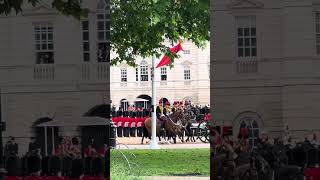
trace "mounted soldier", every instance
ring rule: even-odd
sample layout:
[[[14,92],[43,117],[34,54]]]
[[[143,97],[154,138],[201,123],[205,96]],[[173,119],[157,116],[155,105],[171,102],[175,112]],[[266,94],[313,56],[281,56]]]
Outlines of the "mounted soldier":
[[[160,99],[159,104],[156,109],[156,113],[157,119],[158,120],[161,122],[161,129],[165,128],[164,127],[165,122],[166,120],[165,115],[166,117],[166,107],[165,109],[163,105],[163,101],[164,100]]]
[[[166,114],[167,116],[171,114],[172,112],[171,111],[171,107],[169,102],[167,100],[165,108],[166,112]]]
[[[173,106],[171,110],[172,113],[176,112],[178,108],[178,102],[176,101],[174,101]]]

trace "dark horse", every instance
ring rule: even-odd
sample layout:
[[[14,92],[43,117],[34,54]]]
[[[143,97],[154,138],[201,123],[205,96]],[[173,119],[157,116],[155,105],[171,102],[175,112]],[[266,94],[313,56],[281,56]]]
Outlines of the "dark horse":
[[[176,112],[166,117],[163,118],[167,119],[165,121],[164,127],[165,127],[164,131],[161,131],[161,123],[158,119],[157,122],[156,133],[157,137],[158,135],[159,141],[161,141],[161,136],[164,137],[173,137],[175,140],[175,138],[178,134],[180,136],[182,135],[183,137],[183,132],[181,131],[185,128],[179,123],[183,117],[183,111],[180,109],[179,108]],[[142,145],[144,140],[145,137],[151,139],[152,129],[152,122],[151,118],[147,118],[144,123],[143,134],[141,142]]]

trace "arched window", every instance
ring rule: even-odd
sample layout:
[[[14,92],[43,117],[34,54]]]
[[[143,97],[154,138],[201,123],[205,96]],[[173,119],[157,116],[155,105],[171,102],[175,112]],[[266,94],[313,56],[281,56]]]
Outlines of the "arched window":
[[[146,61],[144,59],[140,64],[140,80],[143,81],[148,81],[148,73],[149,75],[148,70],[148,65]]]
[[[99,0],[97,7],[97,32],[98,38],[97,36],[98,46],[98,53],[97,58],[98,62],[108,62],[109,60],[109,53],[110,47],[109,43],[110,39],[110,11],[109,6],[106,2],[105,0]]]
[[[247,128],[249,131],[249,143],[252,147],[256,146],[258,138],[259,138],[259,134],[260,130],[258,123],[253,118],[247,117],[245,118],[243,118],[240,123],[240,128]]]

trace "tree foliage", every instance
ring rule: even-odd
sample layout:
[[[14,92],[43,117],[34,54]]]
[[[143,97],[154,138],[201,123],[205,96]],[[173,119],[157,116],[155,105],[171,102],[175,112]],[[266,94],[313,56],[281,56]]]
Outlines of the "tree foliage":
[[[209,0],[111,0],[111,48],[117,56],[112,58],[112,63],[123,62],[133,66],[135,65],[135,60],[137,56],[146,57],[154,56],[159,57],[165,54],[171,58],[172,62],[177,56],[171,53],[168,48],[163,42],[168,41],[173,45],[180,37],[193,42],[199,47],[204,47],[210,36],[210,23]]]

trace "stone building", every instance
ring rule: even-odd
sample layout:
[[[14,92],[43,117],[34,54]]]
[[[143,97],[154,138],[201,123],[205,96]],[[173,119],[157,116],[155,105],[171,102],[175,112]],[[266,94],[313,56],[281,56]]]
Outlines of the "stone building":
[[[157,101],[162,98],[166,98],[171,104],[175,101],[190,100],[195,104],[202,105],[206,105],[210,104],[210,82],[209,78],[210,74],[210,46],[209,42],[204,49],[197,48],[192,42],[185,41],[182,45],[183,51],[179,51],[180,58],[176,59],[172,68],[168,67],[163,67],[157,68],[155,73]],[[151,104],[152,88],[151,74],[152,62],[152,58],[143,59],[139,57],[136,61],[137,67],[131,67],[124,63],[111,67],[111,82],[110,86],[111,90],[111,97],[112,103],[117,107],[121,105],[125,107],[132,105],[143,107],[145,107]],[[162,57],[156,59],[156,65],[159,63]],[[171,47],[169,43],[167,47]]]
[[[211,66],[212,72],[211,85],[211,103],[215,119],[220,123],[232,125],[234,135],[238,134],[240,126],[249,126],[252,131],[250,138],[252,144],[262,131],[267,131],[275,136],[281,136],[287,125],[294,139],[306,137],[312,132],[320,129],[320,101],[318,97],[320,89],[319,73],[320,63],[320,0],[211,0],[211,6],[212,39],[211,44]]]
[[[19,146],[19,154],[26,153],[30,137],[35,136],[43,141],[43,132],[37,130],[35,123],[48,119],[64,122],[75,122],[86,113],[110,103],[109,83],[110,83],[108,55],[104,53],[109,39],[109,12],[104,0],[82,0],[83,6],[89,8],[90,12],[88,18],[80,21],[72,17],[67,17],[61,14],[51,7],[50,1],[42,1],[36,8],[26,3],[23,8],[23,12],[16,15],[14,11],[10,16],[0,16],[0,73],[1,103],[2,121],[6,121],[6,129],[4,133],[5,141],[7,136],[14,136]],[[53,130],[56,135],[67,136],[77,136],[81,133],[79,127],[64,126]],[[47,132],[49,136],[52,129],[49,128]],[[46,143],[50,144],[51,138],[49,138]]]

